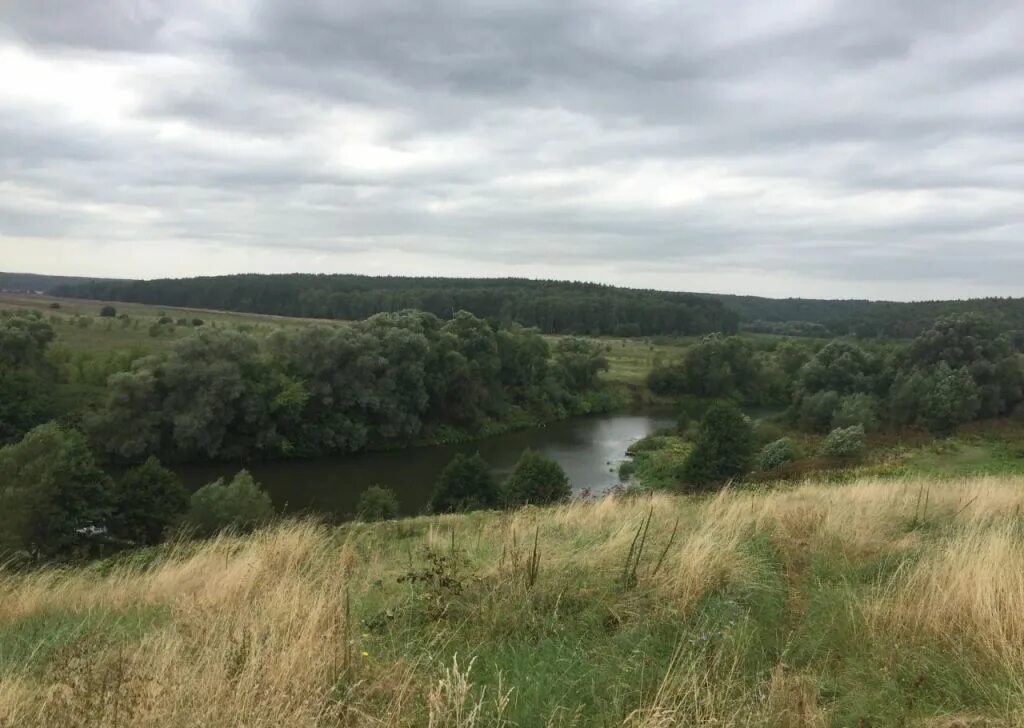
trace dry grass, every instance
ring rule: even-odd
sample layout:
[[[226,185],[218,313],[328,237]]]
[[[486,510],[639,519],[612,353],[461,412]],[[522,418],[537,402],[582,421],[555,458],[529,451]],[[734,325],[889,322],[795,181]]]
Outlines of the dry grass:
[[[798,667],[786,662],[803,635],[820,632],[804,609],[823,589],[808,575],[822,558],[843,569],[841,608],[857,632],[854,644],[874,645],[857,659],[877,659],[894,640],[947,655],[956,680],[999,683],[940,711],[918,696],[901,708],[910,724],[952,725],[970,715],[971,725],[1016,725],[1024,699],[1024,546],[1020,519],[1024,480],[991,478],[952,483],[862,481],[842,486],[810,484],[778,492],[727,491],[702,501],[669,495],[572,503],[558,508],[440,517],[337,529],[294,521],[248,536],[169,546],[149,560],[26,573],[0,572],[0,726],[368,726],[591,725],[594,707],[552,676],[550,685],[530,688],[531,656],[550,654],[553,663],[582,651],[581,664],[617,649],[593,694],[608,698],[602,723],[635,726],[816,726],[845,724],[843,696],[822,696],[823,675],[836,683],[834,655],[808,658]],[[615,663],[637,659],[628,645],[657,630],[669,636],[644,648],[666,654],[632,678]],[[857,582],[856,569],[884,556],[897,566],[882,575]],[[82,625],[67,633],[26,627],[48,619]],[[148,615],[141,629],[126,631],[116,615]],[[536,537],[540,568],[531,579],[526,571]],[[637,559],[633,582],[621,579],[631,549]],[[785,591],[777,612],[758,605]],[[720,612],[728,606],[739,615],[720,628]],[[440,563],[438,574],[423,575],[424,564]]]

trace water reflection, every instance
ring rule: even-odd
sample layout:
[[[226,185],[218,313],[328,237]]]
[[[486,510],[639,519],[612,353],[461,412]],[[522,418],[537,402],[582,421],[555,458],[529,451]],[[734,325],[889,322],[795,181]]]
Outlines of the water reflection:
[[[313,510],[343,516],[353,513],[360,494],[370,485],[379,484],[392,488],[398,495],[403,513],[409,515],[421,512],[428,500],[434,483],[443,468],[457,452],[470,453],[479,452],[501,479],[509,473],[524,449],[531,447],[556,459],[566,471],[575,491],[589,489],[596,494],[618,483],[618,465],[631,443],[657,429],[672,424],[672,418],[654,413],[616,413],[568,420],[537,429],[520,431],[472,443],[415,448],[391,452],[381,452],[298,461],[260,462],[246,465],[271,496],[277,506],[286,512]],[[191,490],[219,477],[232,475],[241,465],[235,464],[180,466],[178,473]]]

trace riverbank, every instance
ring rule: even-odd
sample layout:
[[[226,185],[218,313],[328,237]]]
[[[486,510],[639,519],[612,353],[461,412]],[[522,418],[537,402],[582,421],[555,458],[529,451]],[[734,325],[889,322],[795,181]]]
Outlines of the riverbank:
[[[1019,606],[1024,600],[1024,538],[1019,522],[1024,483],[1020,478],[943,481],[908,479],[899,483],[862,480],[842,486],[811,484],[770,492],[726,492],[712,499],[669,496],[588,500],[554,508],[422,518],[331,528],[303,522],[284,524],[249,536],[163,547],[84,567],[20,574],[0,571],[0,725],[63,726],[78,719],[96,725],[220,725],[571,726],[1015,725],[1024,707]],[[922,491],[930,493],[926,512],[919,505]]]

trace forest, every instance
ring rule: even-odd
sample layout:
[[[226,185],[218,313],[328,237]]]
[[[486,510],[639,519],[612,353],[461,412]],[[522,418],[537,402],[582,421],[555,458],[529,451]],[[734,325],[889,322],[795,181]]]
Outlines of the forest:
[[[296,274],[290,275],[240,275],[142,281],[101,281],[56,287],[56,295],[85,298],[317,318],[359,320],[377,313],[417,309],[448,320],[459,310],[466,310],[478,317],[503,324],[516,323],[550,334],[608,335],[620,336],[683,335],[737,331],[739,317],[716,300],[693,294],[627,289],[597,284],[519,279],[476,279],[418,278]]]
[[[361,319],[377,313],[416,308],[449,319],[455,311],[466,310],[481,318],[539,328],[543,333],[626,336],[684,335],[744,331],[816,338],[851,336],[862,338],[913,338],[926,330],[939,317],[969,313],[985,316],[1001,331],[1024,332],[1024,299],[998,298],[944,301],[894,302],[858,300],[832,300],[684,293],[620,288],[597,284],[519,279],[463,279],[291,274],[287,275],[237,275],[142,281],[50,278],[34,282],[41,289],[72,297],[318,318]]]

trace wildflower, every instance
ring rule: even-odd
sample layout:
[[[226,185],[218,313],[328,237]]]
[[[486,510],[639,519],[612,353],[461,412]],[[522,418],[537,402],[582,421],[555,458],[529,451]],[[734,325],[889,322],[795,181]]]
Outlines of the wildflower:
[[[364,658],[369,657],[369,653],[365,650],[361,652],[361,653]]]

